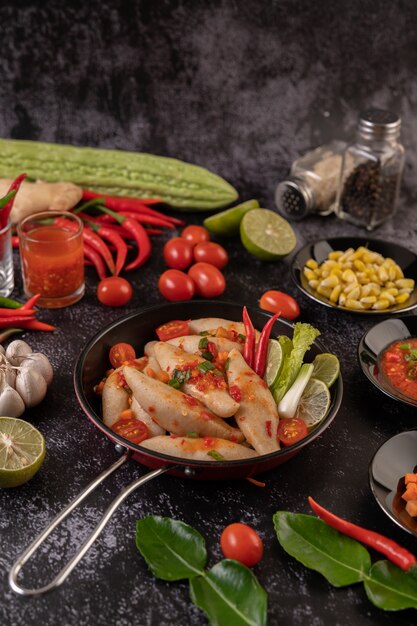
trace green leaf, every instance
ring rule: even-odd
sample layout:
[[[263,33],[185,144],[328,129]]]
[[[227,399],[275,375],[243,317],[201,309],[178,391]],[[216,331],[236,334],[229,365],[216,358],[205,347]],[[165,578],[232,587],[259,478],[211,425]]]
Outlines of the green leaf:
[[[254,575],[248,568],[237,561],[227,559],[219,562],[203,576],[199,576],[190,580],[190,592],[193,603],[205,612],[212,626],[265,626],[267,617],[267,594]]]
[[[205,541],[201,534],[190,526],[182,522],[167,517],[155,516],[149,516],[137,521],[136,526],[136,545],[154,575],[159,578],[170,581],[192,578],[202,574],[207,560]]]
[[[369,576],[364,583],[366,592],[369,599],[374,605],[381,609],[395,611],[410,608],[417,609],[417,580],[409,573],[405,572],[398,567],[388,561],[382,560],[375,563],[372,567]]]
[[[320,573],[334,586],[340,587],[359,582],[365,579],[371,567],[371,560],[368,551],[359,543],[333,529],[320,519],[309,515],[295,514],[279,510],[273,517],[277,537],[284,550],[306,566]]]

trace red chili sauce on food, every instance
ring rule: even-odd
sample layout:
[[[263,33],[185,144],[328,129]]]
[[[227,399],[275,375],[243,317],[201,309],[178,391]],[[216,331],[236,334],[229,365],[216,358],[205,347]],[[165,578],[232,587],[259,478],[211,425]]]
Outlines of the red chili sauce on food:
[[[413,399],[417,400],[417,338],[409,338],[397,341],[391,344],[384,350],[380,359],[380,369],[385,377],[387,378],[393,387],[397,389],[403,394]]]

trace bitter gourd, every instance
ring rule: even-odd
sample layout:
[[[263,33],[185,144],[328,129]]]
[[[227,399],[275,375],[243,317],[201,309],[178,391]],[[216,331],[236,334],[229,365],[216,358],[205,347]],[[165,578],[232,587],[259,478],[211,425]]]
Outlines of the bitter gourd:
[[[224,179],[204,168],[173,158],[129,151],[70,146],[25,140],[0,139],[0,177],[13,178],[20,172],[26,172],[30,179],[41,179],[47,182],[70,181],[82,187],[99,193],[132,197],[160,198],[164,202],[183,211],[208,210],[227,206],[238,198],[237,191]]]

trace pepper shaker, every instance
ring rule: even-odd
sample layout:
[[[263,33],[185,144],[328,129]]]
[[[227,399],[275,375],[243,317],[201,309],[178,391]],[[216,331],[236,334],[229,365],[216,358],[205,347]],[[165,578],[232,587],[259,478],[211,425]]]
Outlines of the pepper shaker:
[[[335,212],[339,217],[370,231],[393,216],[396,208],[404,162],[404,148],[398,141],[402,120],[394,113],[379,109],[370,109],[360,115],[356,141],[345,148],[337,196],[334,208]]]

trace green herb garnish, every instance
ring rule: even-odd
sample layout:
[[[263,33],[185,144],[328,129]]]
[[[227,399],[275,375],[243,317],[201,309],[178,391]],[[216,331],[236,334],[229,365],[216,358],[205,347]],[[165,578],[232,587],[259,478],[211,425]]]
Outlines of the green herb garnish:
[[[229,367],[230,363],[230,358],[228,357],[225,362],[224,367],[225,371],[227,371]]]
[[[411,349],[411,344],[407,343],[406,343],[399,345],[399,348],[403,350],[407,350]]]
[[[245,342],[246,338],[246,336],[244,334],[240,333],[238,335],[238,339],[243,343]]]
[[[181,385],[188,381],[188,378],[189,380],[191,374],[190,369],[182,370],[174,369],[173,374],[171,378],[168,382],[168,385],[175,388],[175,389],[179,389]]]
[[[197,432],[194,431],[186,433],[186,437],[189,438],[198,438],[199,436],[199,434]]]
[[[205,336],[199,341],[198,348],[200,350],[206,350],[208,346],[208,340],[207,336]]]
[[[207,359],[205,360],[212,361],[214,358],[214,356],[211,352],[207,351],[203,351],[205,352],[201,352],[201,354],[202,358]]]
[[[220,453],[215,450],[211,450],[206,454],[209,456],[214,459],[218,461],[224,460],[224,457]]]
[[[206,360],[199,364],[198,364],[197,368],[200,372],[205,373],[206,373],[211,370],[213,370],[216,368],[215,367],[210,361]]]

